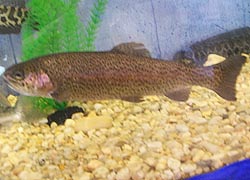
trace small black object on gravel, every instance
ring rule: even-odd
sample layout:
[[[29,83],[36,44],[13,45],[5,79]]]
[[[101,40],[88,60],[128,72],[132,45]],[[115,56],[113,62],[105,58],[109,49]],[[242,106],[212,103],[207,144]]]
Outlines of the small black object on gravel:
[[[84,113],[84,110],[82,108],[75,106],[71,106],[73,107],[68,107],[63,110],[59,110],[51,114],[47,117],[48,121],[47,125],[48,123],[49,127],[53,121],[54,122],[58,125],[63,125],[65,123],[66,119],[71,118],[71,116],[75,113],[81,112]]]

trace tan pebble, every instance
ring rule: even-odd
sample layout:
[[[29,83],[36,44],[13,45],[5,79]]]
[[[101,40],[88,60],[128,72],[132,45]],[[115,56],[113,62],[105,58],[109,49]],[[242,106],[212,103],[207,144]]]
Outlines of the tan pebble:
[[[160,107],[160,104],[158,103],[153,103],[155,104],[151,104],[149,107],[150,110],[153,111],[159,111]]]
[[[78,131],[88,131],[93,129],[108,128],[112,126],[112,122],[113,120],[111,116],[103,115],[105,116],[99,116],[85,117],[80,119],[76,119],[75,126],[75,130]]]
[[[76,180],[89,180],[93,179],[92,176],[92,174],[87,172],[83,172],[85,173],[80,173],[82,174],[78,177],[74,179]]]
[[[170,140],[166,142],[167,147],[171,149],[176,148],[180,148],[181,149],[182,148],[182,144],[175,140]]]
[[[182,149],[178,148],[174,148],[170,150],[172,151],[171,152],[174,158],[181,159],[184,155],[184,153]]]
[[[147,150],[145,146],[141,146],[139,149],[139,152],[142,154],[147,152]]]
[[[235,105],[231,105],[227,107],[229,111],[233,111],[237,108],[236,107]]]
[[[132,147],[130,145],[126,144],[124,144],[122,148],[123,150],[132,151]]]
[[[12,172],[15,176],[19,176],[20,173],[24,170],[24,166],[20,165],[16,166],[12,171]]]
[[[220,116],[213,116],[208,122],[208,124],[217,124],[222,121],[222,117]]]
[[[7,99],[11,106],[11,107],[15,107],[16,103],[18,99],[16,96],[9,94],[11,95],[7,96]]]
[[[98,160],[92,160],[87,164],[87,168],[92,171],[99,167],[103,165],[103,162],[102,162]]]
[[[204,118],[200,116],[194,115],[192,115],[188,117],[189,121],[194,123],[201,124],[207,123],[207,120]]]
[[[146,132],[151,130],[153,128],[147,123],[142,123],[141,126],[142,129]]]
[[[152,157],[146,157],[145,159],[145,163],[152,167],[154,167],[156,164],[156,159]]]
[[[126,167],[121,169],[117,172],[116,176],[116,180],[129,180],[131,177],[129,169]]]
[[[1,149],[1,153],[5,154],[6,153],[7,154],[11,151],[11,147],[7,144],[5,144]]]
[[[82,133],[83,132],[78,132],[78,133],[73,135],[72,137],[75,142],[79,143],[83,143],[85,138],[84,137]]]
[[[100,111],[103,107],[103,105],[99,103],[95,103],[97,104],[94,104],[94,107],[95,111]]]
[[[115,180],[116,174],[113,170],[112,172],[110,172],[107,176],[106,180]]]
[[[167,163],[169,168],[173,170],[179,169],[181,164],[180,160],[175,159],[170,157],[169,159],[168,157]]]
[[[0,167],[6,171],[10,171],[13,167],[13,164],[9,161],[6,161],[2,163],[4,164],[0,165],[2,166]]]
[[[134,106],[133,109],[133,113],[136,114],[143,112],[143,108],[142,108],[139,106]]]
[[[215,160],[217,161],[213,161],[213,167],[217,169],[223,166],[223,162],[220,160]],[[208,171],[209,171],[209,170],[208,169]]]
[[[188,125],[187,127],[185,124],[177,124],[176,126],[176,130],[179,132],[184,133],[189,131]]]
[[[57,135],[56,134],[55,141],[60,143],[63,142],[64,142],[64,137],[65,137],[64,133],[61,133]]]
[[[113,111],[116,113],[120,113],[122,110],[120,107],[116,106],[113,108]]]
[[[222,127],[223,132],[228,132],[229,133],[234,131],[234,128],[230,125],[226,125]]]
[[[101,151],[105,154],[112,154],[112,149],[109,147],[101,147]]]
[[[58,166],[61,171],[65,169],[65,165],[63,164],[59,164]]]
[[[65,124],[63,124],[67,127],[74,127],[75,123],[76,122],[72,119],[66,119]]]
[[[97,178],[101,178],[106,179],[107,176],[109,172],[109,168],[108,170],[105,166],[101,166],[97,168],[93,171],[93,175]]]
[[[196,164],[181,164],[181,165],[180,169],[185,173],[190,173],[196,170],[197,167]]]
[[[116,160],[112,159],[107,159],[105,162],[105,166],[106,164],[107,168],[112,169],[114,169],[118,167],[118,164]]]
[[[18,176],[20,179],[21,180],[28,180],[26,179],[33,180],[41,180],[43,176],[41,173],[37,172],[34,172],[25,170],[21,172],[20,172]]]
[[[71,118],[74,120],[83,118],[84,116],[85,115],[81,112],[77,113],[74,113]]]
[[[131,178],[134,180],[144,180],[145,174],[142,170],[139,170],[131,174]]]
[[[165,174],[167,178],[165,179],[173,179],[174,175],[172,171],[170,170],[165,170],[164,173]]]
[[[162,151],[163,146],[162,148],[162,142],[158,141],[149,141],[151,142],[146,142],[147,145],[149,149],[156,151]]]
[[[219,151],[220,147],[219,146],[209,142],[205,141],[204,141],[200,143],[202,144],[201,145],[208,151],[212,153],[217,153]]]
[[[52,122],[50,126],[52,128],[50,129],[55,129],[58,125],[54,122]]]
[[[201,150],[198,150],[194,152],[192,150],[191,154],[193,155],[192,161],[194,162],[197,162],[201,160],[202,160],[203,156],[204,156],[205,152]]]
[[[212,113],[212,110],[210,109],[204,109],[206,110],[202,110],[202,115],[204,118],[208,118],[211,117]]]
[[[65,127],[65,128],[63,132],[65,136],[73,136],[75,133],[74,127]]]
[[[167,165],[167,159],[163,158],[160,158],[157,164],[156,165],[156,170],[160,171],[166,169]]]
[[[236,161],[241,158],[244,154],[244,153],[234,150],[232,151],[230,151],[228,152],[226,157],[221,160],[226,164]]]
[[[24,131],[23,127],[20,127],[17,129],[19,133],[23,133]]]
[[[194,137],[192,137],[192,142],[194,143],[198,143],[202,141],[203,140],[202,137],[198,136]]]

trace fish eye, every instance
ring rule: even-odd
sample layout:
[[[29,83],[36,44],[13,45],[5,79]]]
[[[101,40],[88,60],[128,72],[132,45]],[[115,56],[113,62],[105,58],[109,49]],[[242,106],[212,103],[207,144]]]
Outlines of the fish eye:
[[[20,70],[18,70],[14,72],[14,78],[18,80],[20,80],[24,79],[24,72]]]

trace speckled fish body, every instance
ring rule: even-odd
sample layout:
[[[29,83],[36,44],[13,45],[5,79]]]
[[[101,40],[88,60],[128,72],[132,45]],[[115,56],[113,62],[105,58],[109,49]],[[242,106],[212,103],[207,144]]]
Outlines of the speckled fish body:
[[[175,60],[182,60],[184,59],[189,60],[195,63],[196,64],[201,65],[206,62],[209,55],[210,54],[214,54],[227,58],[232,56],[241,55],[242,53],[249,54],[250,52],[250,27],[245,27],[237,29],[221,34],[212,37],[202,41],[192,44],[187,50],[181,51],[176,53],[174,57]]]
[[[6,70],[4,74],[4,79],[13,89],[22,94],[33,96],[51,97],[58,100],[63,101],[75,100],[79,101],[113,99],[121,99],[134,102],[139,102],[141,96],[152,95],[165,95],[173,100],[184,101],[188,99],[191,85],[202,86],[213,90],[222,97],[228,100],[236,100],[235,93],[235,83],[242,66],[245,62],[245,58],[241,56],[236,56],[216,65],[207,67],[198,67],[188,66],[182,63],[153,59],[147,56],[139,56],[142,51],[136,51],[139,53],[125,53],[112,50],[108,52],[78,52],[54,54],[36,58],[26,62],[15,65]]]
[[[16,7],[12,5],[0,5],[0,34],[6,34],[15,33],[19,33],[21,28],[21,25],[27,16],[28,10],[24,7]]]

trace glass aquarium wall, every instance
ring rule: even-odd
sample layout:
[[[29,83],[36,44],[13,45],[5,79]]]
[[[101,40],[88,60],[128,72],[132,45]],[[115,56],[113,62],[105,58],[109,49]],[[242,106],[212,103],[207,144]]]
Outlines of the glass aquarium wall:
[[[245,0],[81,0],[30,0],[26,1],[0,0],[0,69],[1,73],[0,92],[0,179],[64,179],[83,180],[98,179],[119,180],[188,179],[192,177],[196,180],[203,179],[249,179],[250,137],[250,66],[249,62],[250,44],[250,2]],[[7,19],[14,23],[9,26]],[[194,175],[205,175],[199,178]]]

